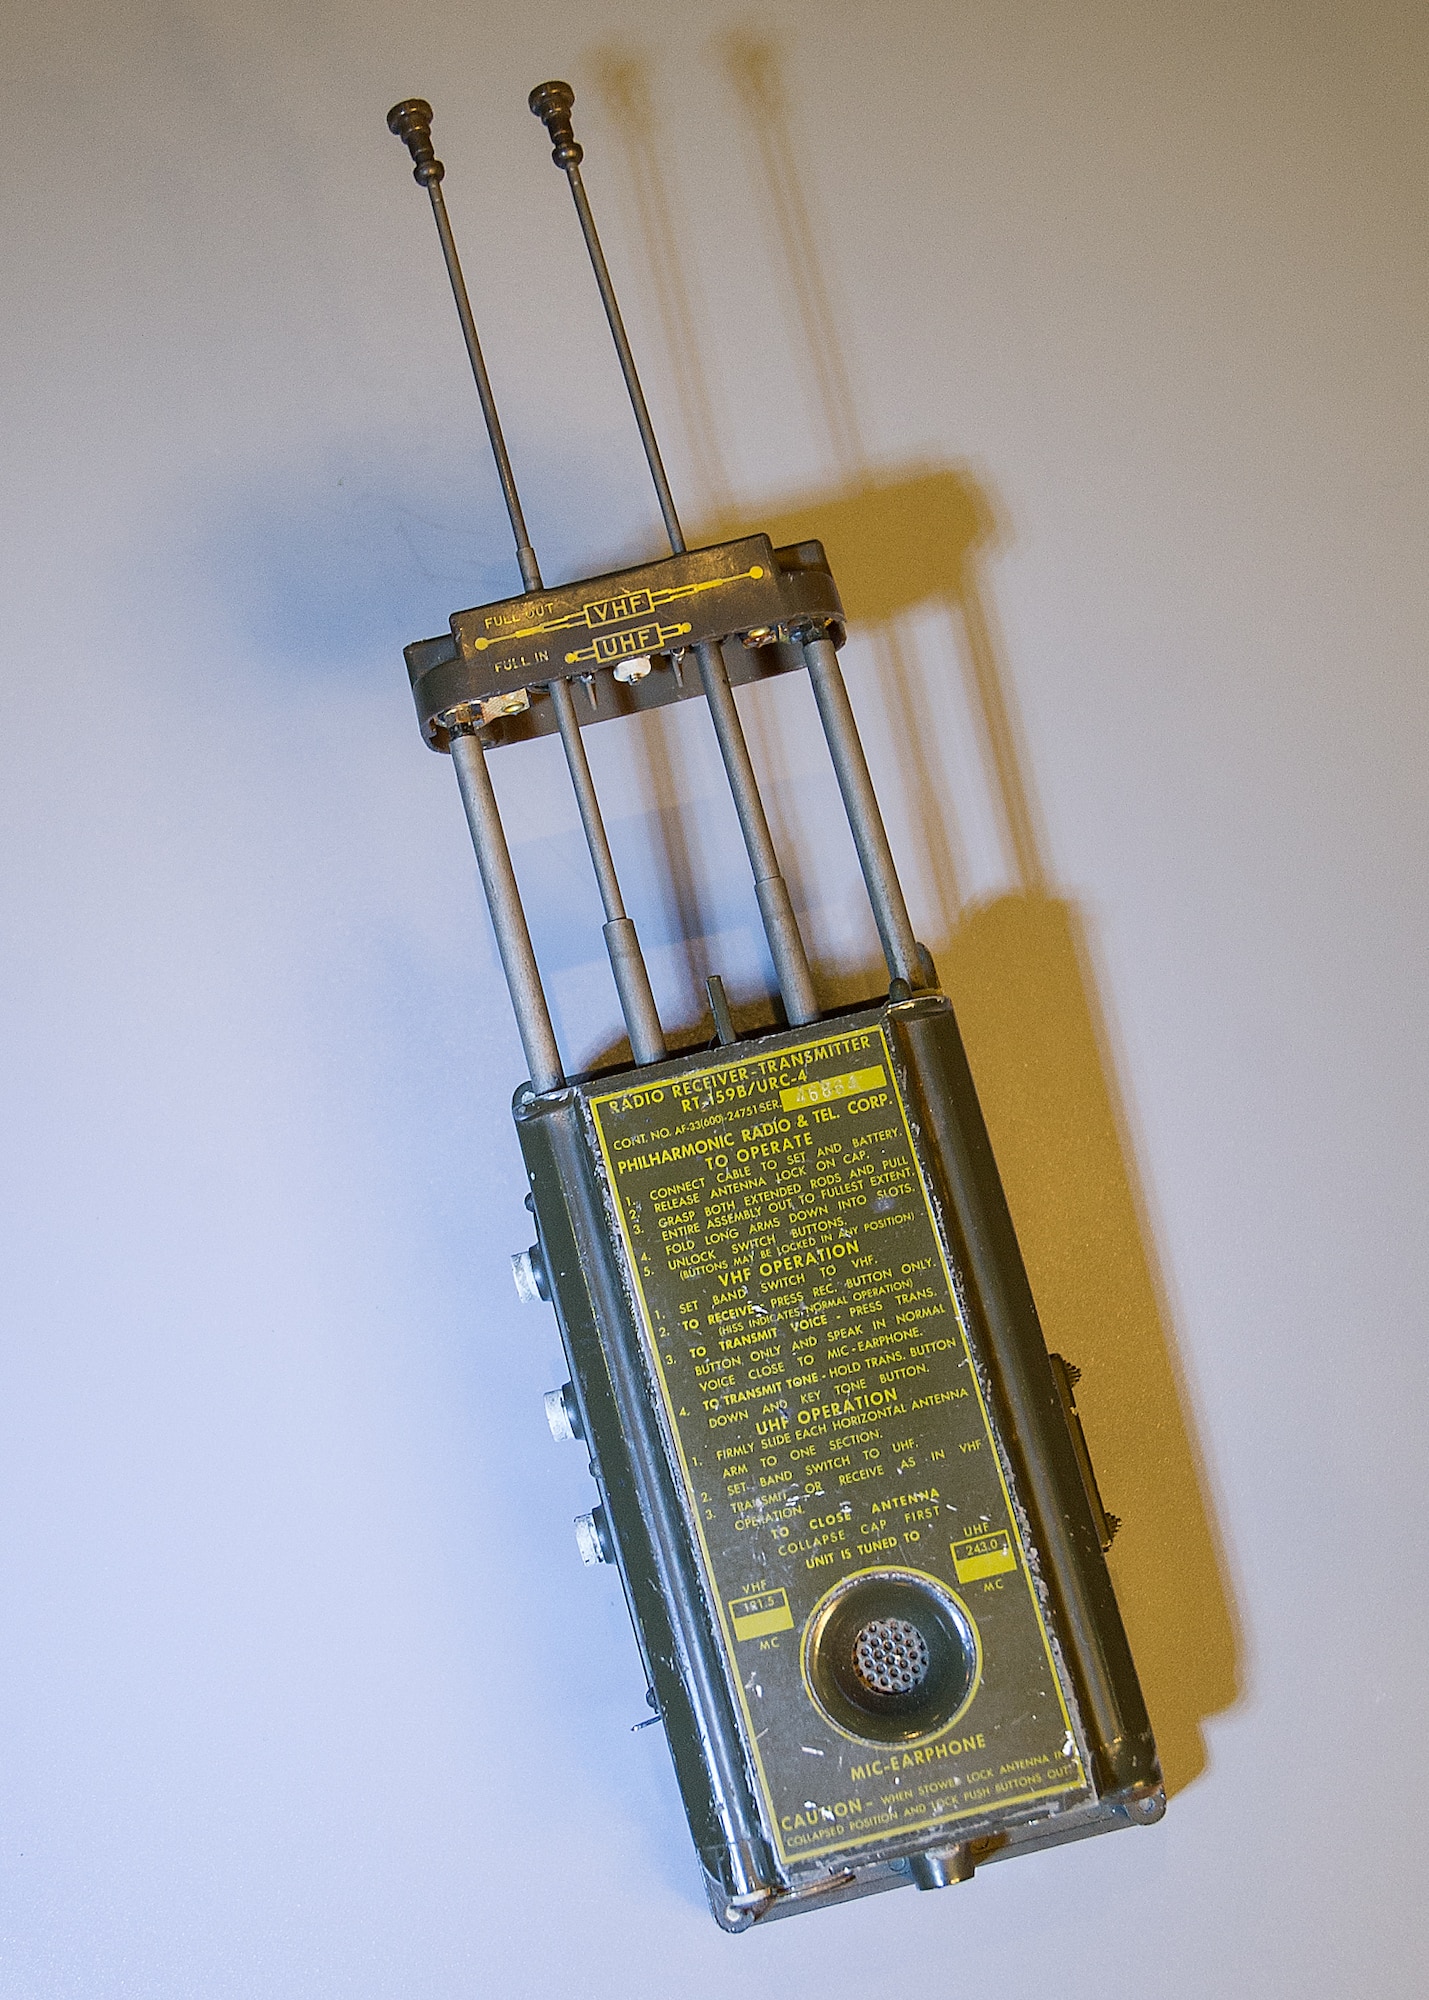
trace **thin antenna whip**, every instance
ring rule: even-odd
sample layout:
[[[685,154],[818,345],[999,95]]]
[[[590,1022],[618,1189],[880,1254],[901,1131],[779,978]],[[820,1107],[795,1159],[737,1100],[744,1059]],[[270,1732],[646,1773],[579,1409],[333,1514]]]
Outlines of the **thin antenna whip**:
[[[388,128],[406,144],[414,162],[414,178],[427,189],[481,405],[491,447],[515,541],[524,590],[531,591],[543,588],[537,559],[529,539],[518,492],[440,184],[444,174],[444,164],[435,156],[431,133],[432,109],[424,100],[412,99],[399,102],[387,115]]]
[[[563,81],[550,81],[534,88],[528,99],[531,111],[543,121],[552,140],[554,162],[565,170],[642,442],[672,552],[684,553],[686,544],[632,352],[580,172],[583,149],[575,139],[570,115],[576,98],[572,88]]]

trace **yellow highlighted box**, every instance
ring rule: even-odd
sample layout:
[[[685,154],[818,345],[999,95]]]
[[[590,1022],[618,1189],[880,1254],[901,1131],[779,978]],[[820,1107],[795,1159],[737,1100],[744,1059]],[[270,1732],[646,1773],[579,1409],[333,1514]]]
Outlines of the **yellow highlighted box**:
[[[789,1110],[826,1103],[862,1092],[886,1088],[886,1074],[883,1065],[879,1065],[780,1090],[782,1109]]]
[[[1010,1536],[1003,1530],[953,1543],[951,1549],[958,1581],[964,1584],[1017,1569],[1017,1563]]]
[[[763,1592],[730,1602],[729,1607],[736,1640],[749,1640],[793,1628],[794,1622],[786,1591],[781,1588]]]

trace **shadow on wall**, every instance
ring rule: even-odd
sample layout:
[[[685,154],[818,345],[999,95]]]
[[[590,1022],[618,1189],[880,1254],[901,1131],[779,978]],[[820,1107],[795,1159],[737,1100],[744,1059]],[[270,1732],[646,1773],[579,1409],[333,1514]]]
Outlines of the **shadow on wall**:
[[[668,152],[645,62],[628,51],[599,52],[591,62],[600,95],[624,148],[639,229],[689,447],[709,508],[692,545],[762,528],[778,545],[816,536],[826,545],[850,619],[873,639],[901,745],[916,825],[939,882],[938,934],[928,939],[957,1012],[1049,1344],[1084,1370],[1078,1393],[1106,1502],[1125,1521],[1109,1559],[1172,1793],[1187,1787],[1208,1763],[1202,1724],[1238,1698],[1237,1621],[1138,1182],[1086,925],[1076,906],[1049,881],[1004,661],[981,575],[996,532],[989,493],[965,468],[917,465],[891,477],[871,473],[795,158],[776,48],[747,34],[722,43],[718,54],[740,101],[789,274],[818,399],[842,476],[831,490],[805,493],[753,521],[734,504],[708,381],[700,367],[693,305],[664,172]],[[930,692],[898,644],[895,621],[915,607],[945,608],[957,671],[964,673],[1002,816],[1017,889],[980,904],[964,903],[956,881],[954,830],[917,721]]]

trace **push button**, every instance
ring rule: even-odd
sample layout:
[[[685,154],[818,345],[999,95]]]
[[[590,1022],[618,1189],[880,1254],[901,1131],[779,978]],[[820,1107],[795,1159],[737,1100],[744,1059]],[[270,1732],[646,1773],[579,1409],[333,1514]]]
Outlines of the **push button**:
[[[591,1512],[577,1517],[574,1524],[577,1547],[583,1564],[589,1568],[613,1560],[603,1510],[598,1507]]]
[[[547,1275],[538,1244],[511,1256],[513,1279],[521,1303],[535,1303],[550,1300],[550,1290]]]
[[[545,1392],[544,1405],[546,1420],[553,1439],[559,1442],[582,1438],[582,1431],[572,1383],[567,1382],[562,1388]]]

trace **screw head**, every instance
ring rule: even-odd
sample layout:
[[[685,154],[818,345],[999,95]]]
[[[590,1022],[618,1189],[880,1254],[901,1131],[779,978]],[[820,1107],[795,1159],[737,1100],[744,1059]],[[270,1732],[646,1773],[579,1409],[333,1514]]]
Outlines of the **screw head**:
[[[569,113],[574,107],[575,93],[569,84],[561,80],[550,80],[533,88],[528,97],[529,109],[546,123],[551,117]]]
[[[388,128],[395,135],[406,139],[408,131],[416,127],[430,128],[433,115],[431,106],[424,100],[414,98],[403,100],[393,106],[387,115]]]

